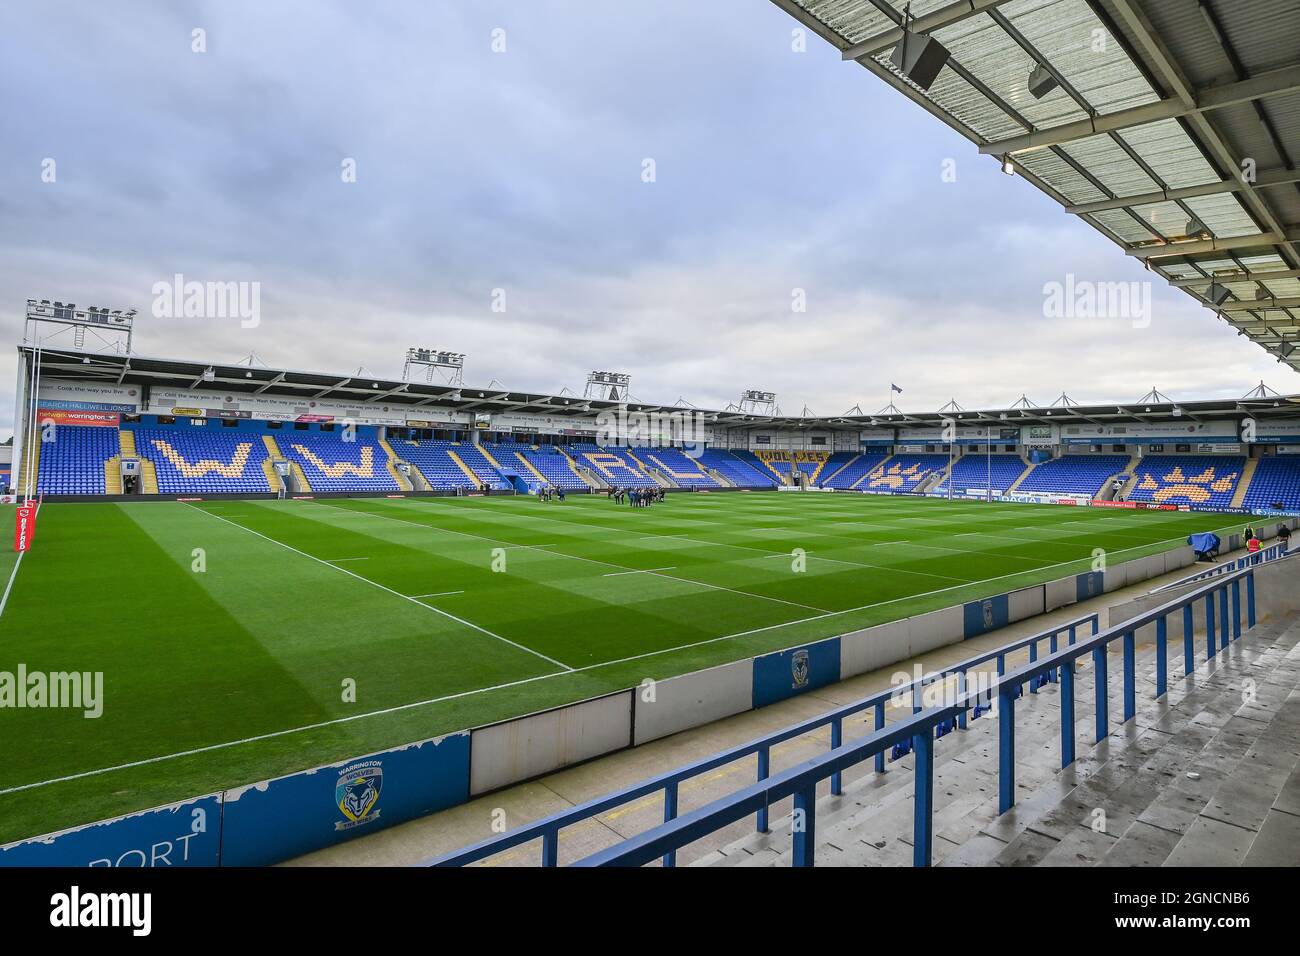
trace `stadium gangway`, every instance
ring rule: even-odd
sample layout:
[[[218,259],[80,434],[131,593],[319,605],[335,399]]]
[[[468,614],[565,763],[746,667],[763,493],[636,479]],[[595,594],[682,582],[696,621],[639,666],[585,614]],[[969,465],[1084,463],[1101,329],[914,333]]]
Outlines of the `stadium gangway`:
[[[1049,653],[1055,654],[1062,635],[1074,646],[1080,630],[1087,627],[1094,636],[1099,628],[1099,615],[1094,613],[991,650],[877,694],[615,792],[591,800],[514,830],[434,859],[428,866],[465,866],[535,840],[542,839],[541,865],[549,867],[558,865],[559,833],[565,828],[642,797],[662,792],[665,822],[677,818],[678,790],[683,782],[724,765],[756,754],[758,758],[757,778],[760,784],[769,777],[772,747],[830,725],[832,750],[841,747],[844,719],[873,708],[876,731],[885,727],[885,707],[890,701],[911,696],[913,713],[918,713],[925,688],[957,677],[958,694],[964,692],[967,672],[995,660],[999,678],[1006,672],[1006,657],[1027,648],[1030,662],[1038,660],[1039,646],[1046,643]],[[757,832],[768,832],[768,810],[766,805],[756,808]],[[838,772],[832,776],[832,793],[841,794],[841,779]],[[876,772],[886,770],[883,750],[876,755]],[[956,729],[965,729],[968,717],[964,711],[957,715]],[[971,719],[991,708],[991,700],[983,701]],[[675,866],[674,852],[664,853],[664,866]]]
[[[913,866],[928,867],[932,861],[935,728],[960,716],[986,698],[982,691],[920,712],[853,742],[834,747],[828,752],[580,860],[574,866],[639,866],[663,857],[754,812],[764,812],[772,803],[792,796],[794,811],[802,817],[800,826],[792,829],[792,865],[814,865],[817,784],[875,756],[878,760],[890,746],[910,743],[916,755],[913,837]],[[990,694],[996,693],[999,731],[999,815],[1015,806],[1015,702],[1024,684],[1034,682],[1053,672],[1059,673],[1061,692],[1061,769],[1075,761],[1074,663],[1090,653],[1095,670],[1096,743],[1109,737],[1107,649],[1112,642],[1123,642],[1123,723],[1133,719],[1136,711],[1136,630],[1150,624],[1156,624],[1156,700],[1168,693],[1168,617],[1182,612],[1185,675],[1195,667],[1194,614],[1199,603],[1205,607],[1207,661],[1242,635],[1242,583],[1244,582],[1246,629],[1256,626],[1254,566],[1213,578],[1206,586],[1000,676]]]
[[[1288,553],[1286,545],[1279,543],[1263,549],[1255,554],[1243,556],[1195,573],[1173,582],[1152,589],[1147,593],[1155,594],[1233,571],[1242,569],[1248,566],[1254,566],[1283,557]]]

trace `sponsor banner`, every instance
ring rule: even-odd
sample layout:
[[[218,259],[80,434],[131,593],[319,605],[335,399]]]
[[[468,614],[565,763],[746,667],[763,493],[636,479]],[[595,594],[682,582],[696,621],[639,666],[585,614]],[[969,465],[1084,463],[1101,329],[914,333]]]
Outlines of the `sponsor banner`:
[[[26,504],[17,508],[15,514],[15,527],[14,550],[20,552],[29,550],[34,533],[38,508],[30,504]]]
[[[1086,496],[1043,493],[1022,493],[1018,493],[1002,496],[1002,500],[1021,503],[1054,504],[1076,506],[1087,506],[1091,500]]]
[[[963,607],[963,638],[969,639],[1009,625],[1009,597],[1005,593],[980,601],[966,603]]]
[[[41,404],[43,409],[74,411],[95,411],[125,413],[130,414],[136,411],[136,405],[78,401],[42,399]]]
[[[755,658],[753,664],[753,707],[758,708],[839,681],[841,656],[839,637],[798,648],[772,653]]]
[[[219,409],[207,408],[203,417],[218,419],[252,419],[253,415],[252,411],[227,409]]]
[[[462,732],[231,790],[223,793],[222,866],[265,866],[467,801],[469,794],[470,733]]]
[[[117,412],[52,409],[42,407],[38,411],[38,421],[42,424],[51,423],[58,425],[103,427],[118,427],[122,416]]]
[[[1102,595],[1104,589],[1104,572],[1096,571],[1076,575],[1076,600],[1080,602]]]
[[[172,407],[170,414],[177,417],[204,417],[205,413],[204,409],[191,407]]]
[[[334,421],[334,416],[330,415],[314,414],[305,414],[296,416],[293,421],[301,423],[317,423],[330,422]]]
[[[141,389],[134,385],[97,385],[58,379],[41,379],[38,404],[45,407],[75,409],[79,406],[87,406],[83,410],[99,410],[132,413],[138,410]]]
[[[1133,424],[1096,426],[1092,425],[1059,425],[1061,441],[1066,444],[1128,444],[1171,443],[1233,443],[1239,440],[1236,423],[1232,421],[1210,421],[1212,422],[1163,423],[1144,425]]]
[[[148,810],[0,847],[0,867],[215,867],[220,863],[221,825],[221,794],[212,794],[163,807]]]

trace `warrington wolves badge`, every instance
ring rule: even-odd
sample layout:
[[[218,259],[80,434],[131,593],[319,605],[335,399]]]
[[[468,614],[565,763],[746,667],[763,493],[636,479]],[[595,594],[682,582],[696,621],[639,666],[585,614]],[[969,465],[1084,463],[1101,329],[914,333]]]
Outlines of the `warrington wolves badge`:
[[[983,602],[982,608],[983,620],[985,629],[992,629],[994,625],[994,609],[992,600],[987,600]]]
[[[809,679],[809,651],[804,649],[794,651],[792,658],[791,668],[792,666],[793,689],[799,689],[807,686]]]
[[[379,818],[380,812],[376,807],[382,790],[383,774],[381,761],[375,760],[351,765],[340,771],[335,790],[335,802],[345,819],[335,823],[336,831],[347,830]]]

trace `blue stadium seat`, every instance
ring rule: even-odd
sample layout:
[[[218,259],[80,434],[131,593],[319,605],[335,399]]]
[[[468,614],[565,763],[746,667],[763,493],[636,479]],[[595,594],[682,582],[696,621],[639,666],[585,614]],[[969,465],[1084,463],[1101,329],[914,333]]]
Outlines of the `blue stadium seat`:
[[[268,493],[271,489],[262,465],[270,457],[260,435],[252,432],[209,428],[134,428],[136,453],[154,463],[159,492],[163,494]]]
[[[105,462],[120,454],[120,436],[116,427],[59,425],[52,430],[52,441],[43,442],[40,449],[37,483],[37,493],[52,495],[85,495],[106,493]]]

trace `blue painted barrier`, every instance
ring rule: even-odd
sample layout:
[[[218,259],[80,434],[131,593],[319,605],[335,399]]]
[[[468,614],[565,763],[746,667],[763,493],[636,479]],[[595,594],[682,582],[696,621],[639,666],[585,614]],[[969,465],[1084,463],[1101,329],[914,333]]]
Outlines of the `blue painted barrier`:
[[[470,734],[462,732],[232,790],[225,792],[221,861],[223,866],[252,866],[267,865],[467,801],[469,794]]]
[[[220,860],[222,805],[220,794],[213,794],[159,808],[151,809],[0,847],[0,866],[46,867],[216,867]]]
[[[1104,591],[1104,571],[1095,571],[1076,575],[1076,600],[1082,602],[1100,596]]]
[[[839,681],[841,662],[840,638],[836,637],[798,648],[781,651],[756,657],[753,664],[753,708],[759,708]]]
[[[993,630],[1001,629],[1009,624],[1009,595],[1001,594],[986,599],[965,604],[963,608],[963,639],[971,639]]]

